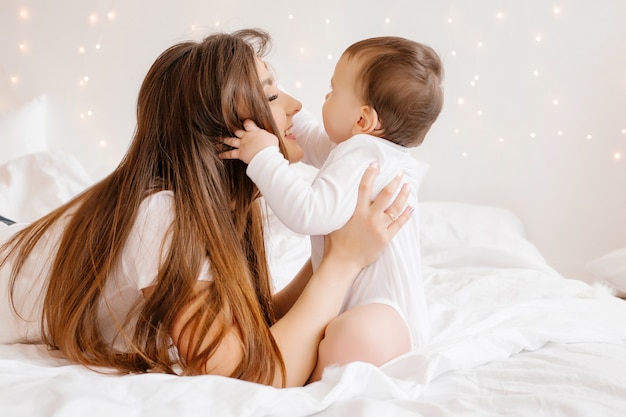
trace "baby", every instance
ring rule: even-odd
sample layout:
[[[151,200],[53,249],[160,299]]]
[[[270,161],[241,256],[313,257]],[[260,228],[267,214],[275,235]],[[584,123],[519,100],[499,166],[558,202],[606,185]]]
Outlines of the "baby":
[[[411,156],[410,149],[420,145],[441,111],[443,100],[442,82],[443,70],[440,58],[430,47],[401,37],[378,37],[360,41],[348,47],[337,63],[322,110],[324,130],[312,119],[296,121],[294,133],[298,143],[304,150],[304,162],[320,169],[311,184],[297,175],[278,149],[276,137],[246,121],[244,131],[235,132],[238,138],[226,139],[226,143],[238,149],[236,156],[248,164],[247,174],[256,184],[270,207],[286,226],[298,233],[311,235],[312,265],[316,269],[323,253],[324,235],[338,229],[350,218],[356,205],[358,184],[366,167],[373,162],[379,163],[380,171],[373,192],[374,196],[394,177],[401,175],[406,187],[410,187],[409,206],[417,208],[416,192],[427,167]],[[318,380],[327,365],[364,361],[379,365],[424,344],[429,335],[429,320],[421,273],[419,234],[419,218],[414,214],[377,261],[362,271],[353,284],[339,315],[327,328],[319,350],[318,363],[310,381]],[[400,214],[386,211],[391,223]]]

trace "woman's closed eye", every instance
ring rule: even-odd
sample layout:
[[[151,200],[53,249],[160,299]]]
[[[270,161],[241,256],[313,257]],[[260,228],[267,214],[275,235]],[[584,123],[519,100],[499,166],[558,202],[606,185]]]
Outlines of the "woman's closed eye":
[[[273,94],[268,97],[268,101],[271,102],[277,99],[278,98],[278,94]]]

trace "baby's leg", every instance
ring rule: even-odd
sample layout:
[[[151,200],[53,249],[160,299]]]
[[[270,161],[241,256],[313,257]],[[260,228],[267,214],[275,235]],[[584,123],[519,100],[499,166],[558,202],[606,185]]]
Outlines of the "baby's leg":
[[[342,365],[356,361],[368,362],[378,366],[400,355],[410,351],[410,334],[406,323],[397,310],[388,305],[380,303],[375,303],[357,306],[341,314],[327,325],[324,337],[319,346],[317,365],[308,382],[313,382],[321,379],[324,368],[330,365]]]

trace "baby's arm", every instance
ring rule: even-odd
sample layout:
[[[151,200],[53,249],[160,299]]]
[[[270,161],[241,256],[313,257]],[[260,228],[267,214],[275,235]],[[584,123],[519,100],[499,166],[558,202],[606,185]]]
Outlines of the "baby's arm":
[[[293,117],[294,125],[294,133],[298,144],[304,151],[302,162],[313,166],[319,168],[323,165],[331,151],[336,146],[329,138],[322,126],[306,109],[303,109]]]
[[[353,157],[354,153],[344,145],[340,152],[338,148],[332,153],[312,183],[299,176],[289,165],[289,163],[278,150],[278,140],[276,136],[260,128],[253,121],[247,120],[244,123],[245,130],[235,131],[237,138],[224,138],[224,143],[236,148],[219,155],[227,159],[239,159],[248,164],[247,174],[255,183],[268,204],[283,224],[297,233],[311,235],[325,235],[341,227],[350,217],[355,206],[359,181],[367,165],[376,158]]]
[[[257,154],[250,162],[247,169],[247,174],[255,183],[268,204],[284,225],[298,233],[312,235],[325,235],[339,228],[350,218],[356,203],[359,179],[369,161],[358,161],[348,158],[335,161],[330,160],[318,174],[312,183],[299,176],[276,147],[269,147]]]

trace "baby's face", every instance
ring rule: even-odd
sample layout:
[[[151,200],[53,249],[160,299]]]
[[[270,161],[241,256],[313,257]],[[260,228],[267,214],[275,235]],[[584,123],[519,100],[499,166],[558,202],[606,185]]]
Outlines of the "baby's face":
[[[326,94],[325,101],[322,112],[324,127],[331,140],[335,143],[340,143],[348,139],[355,134],[354,127],[361,117],[361,109],[364,104],[357,93],[357,78],[359,70],[359,60],[353,57],[348,59],[344,54],[337,63],[331,81],[331,91]]]

